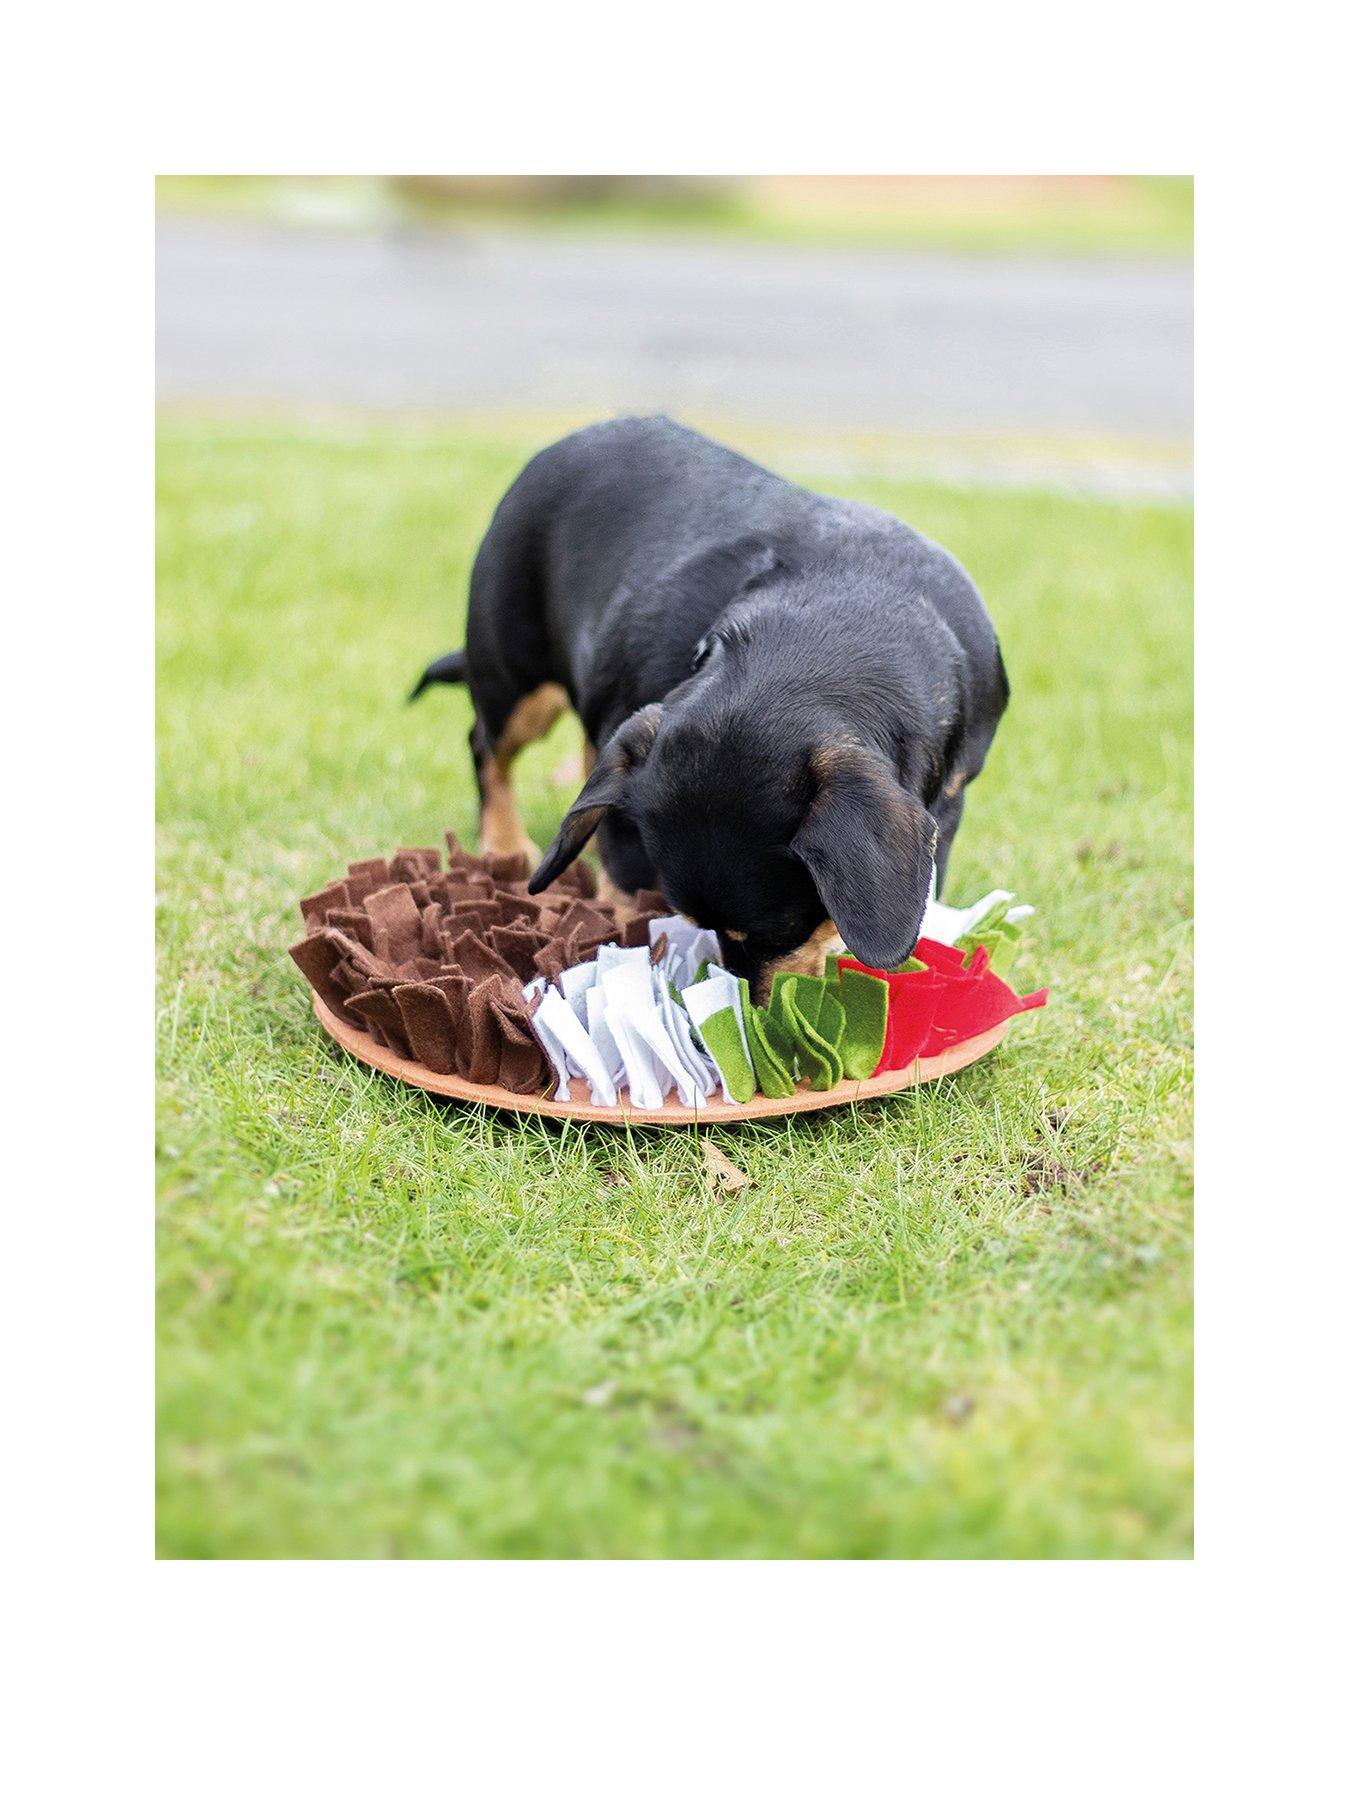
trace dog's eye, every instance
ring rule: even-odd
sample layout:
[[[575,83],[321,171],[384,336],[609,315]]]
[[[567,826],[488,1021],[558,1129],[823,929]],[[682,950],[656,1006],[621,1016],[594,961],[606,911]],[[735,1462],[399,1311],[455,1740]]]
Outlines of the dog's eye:
[[[691,671],[697,671],[707,660],[716,641],[711,634],[706,634],[695,644],[691,659]]]

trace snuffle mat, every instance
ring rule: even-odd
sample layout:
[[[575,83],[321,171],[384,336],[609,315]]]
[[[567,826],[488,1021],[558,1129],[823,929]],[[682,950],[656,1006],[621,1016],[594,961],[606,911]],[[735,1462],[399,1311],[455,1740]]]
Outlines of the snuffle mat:
[[[719,967],[717,938],[669,912],[661,895],[642,891],[623,920],[597,894],[593,871],[577,862],[540,896],[528,895],[525,856],[468,853],[447,833],[448,858],[435,848],[414,848],[350,864],[345,875],[300,903],[307,932],[289,951],[313,989],[316,1018],[345,1051],[398,1080],[463,1101],[562,1118],[656,1125],[733,1122],[843,1105],[888,1095],[964,1068],[996,1047],[1017,1014],[1045,1005],[1047,990],[1019,998],[1006,979],[1028,909],[1000,890],[961,910],[930,900],[913,958],[899,971],[872,970],[848,955],[828,959],[823,977],[779,973],[766,1006],[753,1005],[747,985]]]

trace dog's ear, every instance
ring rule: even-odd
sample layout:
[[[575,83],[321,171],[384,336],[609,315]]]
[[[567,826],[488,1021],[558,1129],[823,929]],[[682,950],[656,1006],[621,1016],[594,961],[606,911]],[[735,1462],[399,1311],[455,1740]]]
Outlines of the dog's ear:
[[[632,771],[647,760],[661,720],[661,706],[652,704],[631,715],[610,738],[582,790],[564,818],[557,835],[528,883],[530,894],[542,891],[575,860],[598,826],[607,808],[620,800]]]
[[[790,847],[814,878],[820,898],[851,953],[873,968],[894,968],[909,956],[920,933],[934,865],[937,824],[920,802],[902,789],[892,768],[877,751],[850,744],[818,750],[810,763],[818,785],[816,796]]]

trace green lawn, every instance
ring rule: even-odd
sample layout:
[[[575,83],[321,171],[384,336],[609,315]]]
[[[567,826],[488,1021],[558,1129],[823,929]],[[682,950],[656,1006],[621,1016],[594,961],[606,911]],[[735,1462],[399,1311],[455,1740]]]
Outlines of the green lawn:
[[[485,1116],[401,1089],[343,1059],[319,1032],[285,947],[300,930],[294,902],[357,856],[473,830],[465,697],[443,690],[408,711],[401,696],[427,658],[458,643],[469,560],[497,497],[531,446],[469,433],[171,422],[162,427],[159,472],[160,1071],[159,1540],[163,1556],[1142,1557],[1190,1554],[1191,1270],[1190,514],[1188,510],[870,482],[849,491],[891,507],[960,554],[987,595],[1004,643],[1015,698],[956,845],[949,898],[1004,884],[1039,903],[1016,979],[1053,987],[1050,1009],[1017,1023],[997,1056],[949,1082],[854,1112],[709,1134],[753,1179],[739,1194],[712,1186],[694,1134],[578,1130]],[[563,764],[576,743],[563,729],[526,758],[527,822],[544,841],[569,796]]]
[[[160,176],[155,190],[160,214],[260,221],[286,226],[363,229],[415,226],[471,232],[476,229],[712,236],[773,243],[979,255],[1128,256],[1189,255],[1193,241],[1193,182],[1188,176],[958,177],[917,179],[897,185],[854,179],[747,178],[623,181],[603,191],[579,192],[573,183],[545,185],[538,180],[313,176]]]

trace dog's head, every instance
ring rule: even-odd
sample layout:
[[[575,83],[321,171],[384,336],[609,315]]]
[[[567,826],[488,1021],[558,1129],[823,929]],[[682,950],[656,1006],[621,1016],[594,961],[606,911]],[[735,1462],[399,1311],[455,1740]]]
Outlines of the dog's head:
[[[575,859],[610,808],[617,808],[635,827],[671,906],[719,934],[728,968],[749,978],[756,999],[763,999],[777,968],[819,972],[828,949],[844,946],[872,967],[895,967],[909,955],[918,937],[934,865],[937,826],[921,802],[900,785],[892,760],[829,711],[778,690],[772,697],[697,680],[632,715],[609,740],[530,884],[534,893],[545,887]]]

